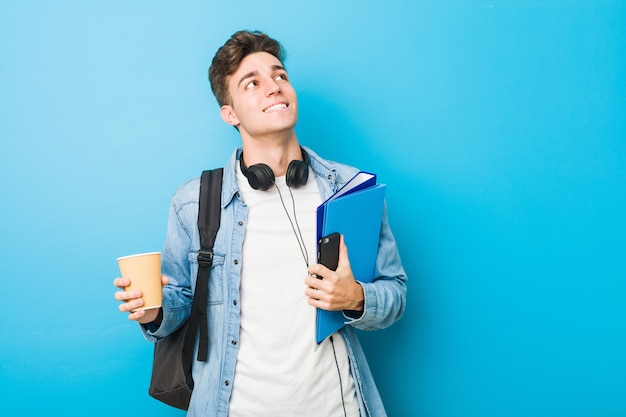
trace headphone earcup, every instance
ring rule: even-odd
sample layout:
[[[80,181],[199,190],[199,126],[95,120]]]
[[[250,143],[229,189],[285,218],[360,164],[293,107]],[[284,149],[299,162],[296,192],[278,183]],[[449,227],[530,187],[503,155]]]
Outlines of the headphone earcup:
[[[274,186],[275,178],[273,171],[268,165],[261,163],[248,167],[244,174],[246,176],[251,187],[256,190],[267,191],[273,184]]]
[[[286,174],[286,186],[291,187],[297,188],[306,184],[307,183],[309,171],[307,162],[302,160],[292,160],[289,165]]]
[[[239,158],[240,168],[242,173],[247,179],[249,184],[253,189],[257,190],[266,191],[275,184],[275,177],[272,169],[268,165],[261,163],[255,164],[247,168],[243,161],[243,152]],[[296,188],[306,184],[308,180],[309,170],[309,159],[307,153],[302,149],[303,160],[294,160],[289,163],[286,174],[286,186]]]

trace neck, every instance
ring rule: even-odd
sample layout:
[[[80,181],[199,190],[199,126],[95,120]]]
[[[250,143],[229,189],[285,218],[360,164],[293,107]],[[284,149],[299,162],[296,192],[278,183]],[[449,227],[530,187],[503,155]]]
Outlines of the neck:
[[[244,155],[244,162],[247,167],[257,163],[263,163],[269,165],[276,176],[284,176],[288,166],[291,161],[303,158],[300,146],[295,133],[288,138],[283,138],[283,140],[277,140],[274,138],[271,140],[255,138],[244,138],[242,135],[242,140]]]

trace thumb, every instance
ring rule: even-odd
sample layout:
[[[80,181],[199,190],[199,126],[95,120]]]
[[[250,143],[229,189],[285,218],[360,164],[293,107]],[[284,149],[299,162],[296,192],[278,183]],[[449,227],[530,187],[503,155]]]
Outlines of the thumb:
[[[350,265],[348,253],[348,249],[345,243],[344,236],[345,235],[341,235],[339,250],[338,268],[339,270],[339,266],[344,266],[344,265],[349,267]]]

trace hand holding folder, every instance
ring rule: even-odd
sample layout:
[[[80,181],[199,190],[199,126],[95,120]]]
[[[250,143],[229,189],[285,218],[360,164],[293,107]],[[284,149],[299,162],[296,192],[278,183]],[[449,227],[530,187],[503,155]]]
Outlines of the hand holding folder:
[[[365,172],[359,172],[338,191],[317,208],[317,236],[318,240],[333,233],[339,233],[343,235],[348,252],[353,274],[356,280],[362,282],[371,282],[374,278],[375,263],[378,251],[378,246],[386,185],[376,183],[376,175]],[[330,311],[317,309],[316,342],[320,343],[327,337],[341,328],[345,323],[345,318],[342,311]]]

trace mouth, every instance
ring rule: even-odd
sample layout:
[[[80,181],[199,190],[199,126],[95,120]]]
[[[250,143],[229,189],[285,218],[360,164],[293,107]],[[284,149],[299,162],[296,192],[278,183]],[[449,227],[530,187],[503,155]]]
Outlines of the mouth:
[[[288,106],[288,104],[286,103],[276,103],[264,109],[263,112],[267,113],[279,111],[286,109]]]

